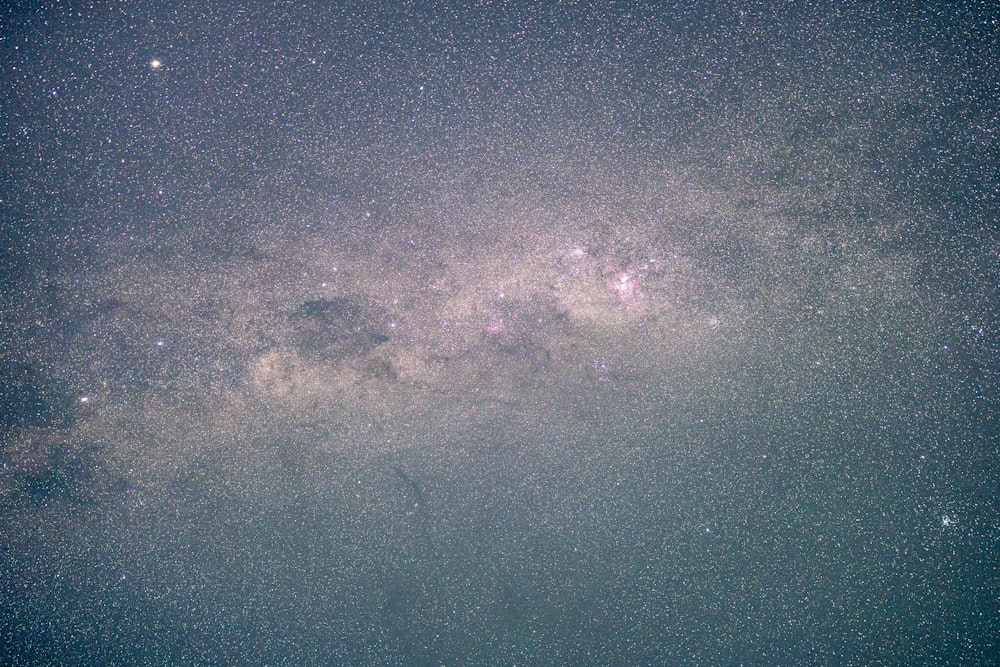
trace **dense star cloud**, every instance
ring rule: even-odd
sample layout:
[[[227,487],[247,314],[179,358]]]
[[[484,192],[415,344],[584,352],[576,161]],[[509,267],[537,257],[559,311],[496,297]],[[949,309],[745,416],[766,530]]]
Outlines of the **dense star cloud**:
[[[726,3],[486,3],[174,4],[101,3],[8,7],[0,20],[3,56],[0,341],[0,644],[5,664],[81,663],[370,664],[988,664],[996,655],[998,280],[998,26],[986,7],[825,5],[758,8]]]

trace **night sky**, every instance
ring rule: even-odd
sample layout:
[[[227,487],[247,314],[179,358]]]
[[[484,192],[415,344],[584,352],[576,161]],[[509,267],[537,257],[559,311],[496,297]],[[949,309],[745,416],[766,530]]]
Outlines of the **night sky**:
[[[0,16],[0,654],[2,664],[533,665],[1000,665],[1000,15],[990,3],[466,2],[190,2],[6,2]]]

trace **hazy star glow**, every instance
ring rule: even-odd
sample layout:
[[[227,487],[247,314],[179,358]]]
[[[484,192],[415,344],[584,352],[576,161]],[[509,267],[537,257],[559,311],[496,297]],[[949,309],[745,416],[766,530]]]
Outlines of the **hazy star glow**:
[[[0,24],[7,78],[0,304],[0,645],[4,664],[319,664],[350,665],[991,664],[995,654],[997,557],[998,269],[995,27],[988,2],[945,5],[770,3],[734,10],[705,3],[481,3],[473,9],[429,3],[250,3],[241,9],[195,0],[181,5],[150,3],[8,10]]]

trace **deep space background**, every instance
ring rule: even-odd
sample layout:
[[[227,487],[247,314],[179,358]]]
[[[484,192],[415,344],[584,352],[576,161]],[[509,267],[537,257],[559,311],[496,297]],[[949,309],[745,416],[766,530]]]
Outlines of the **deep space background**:
[[[1000,664],[998,373],[1000,369],[1000,12],[993,3],[731,2],[182,2],[6,2],[0,12],[0,649],[3,664],[246,664],[445,665]]]

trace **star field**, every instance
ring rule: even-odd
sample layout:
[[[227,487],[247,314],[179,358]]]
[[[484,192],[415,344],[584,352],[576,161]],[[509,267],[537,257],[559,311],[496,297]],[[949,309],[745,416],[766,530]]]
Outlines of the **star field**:
[[[0,206],[0,648],[4,664],[992,664],[998,654],[997,577],[998,168],[999,26],[986,5],[650,3],[254,3],[237,9],[195,0],[161,6],[108,2],[7,6],[0,15],[3,89]]]

